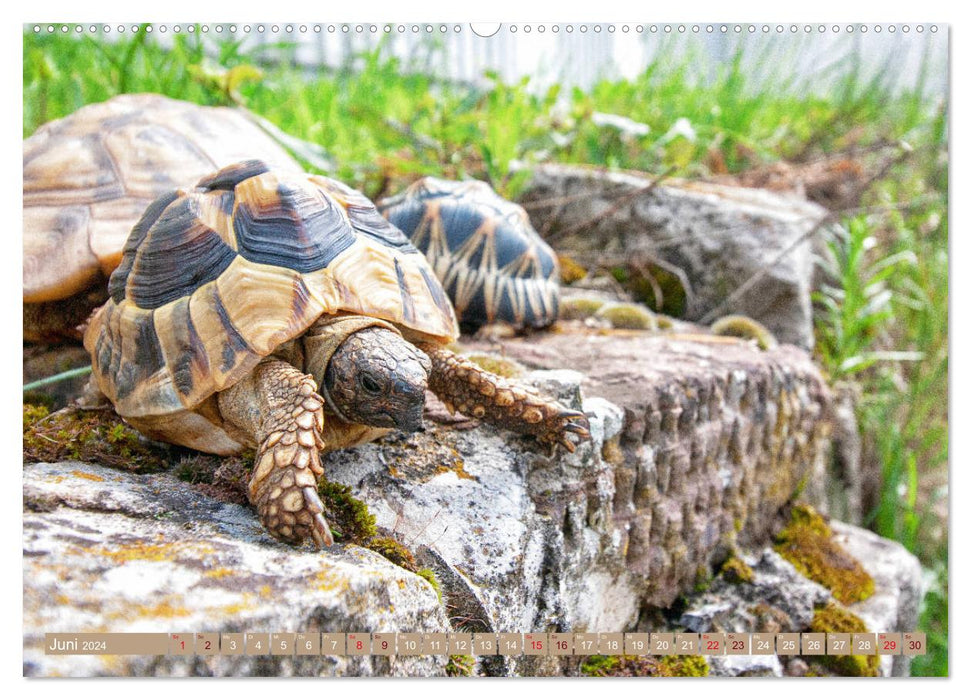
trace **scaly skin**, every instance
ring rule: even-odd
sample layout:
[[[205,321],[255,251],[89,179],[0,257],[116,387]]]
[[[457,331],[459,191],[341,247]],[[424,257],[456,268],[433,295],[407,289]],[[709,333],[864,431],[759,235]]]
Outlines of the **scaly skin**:
[[[581,441],[590,437],[588,422],[584,414],[564,407],[557,401],[543,397],[534,389],[491,373],[468,360],[439,346],[424,344],[419,347],[431,358],[433,368],[429,378],[429,388],[443,401],[450,412],[458,411],[466,415],[515,432],[536,436],[539,442],[552,448],[559,444],[572,453],[577,447],[570,436],[575,434]]]
[[[273,536],[288,543],[299,544],[311,537],[318,548],[334,544],[329,528],[322,515],[323,507],[317,493],[317,478],[323,474],[319,452],[325,446],[322,438],[324,401],[316,392],[317,386],[314,380],[287,363],[274,359],[267,359],[260,363],[249,377],[219,394],[219,408],[223,418],[250,435],[258,447],[255,465],[249,484],[249,498],[258,511],[262,523]]]

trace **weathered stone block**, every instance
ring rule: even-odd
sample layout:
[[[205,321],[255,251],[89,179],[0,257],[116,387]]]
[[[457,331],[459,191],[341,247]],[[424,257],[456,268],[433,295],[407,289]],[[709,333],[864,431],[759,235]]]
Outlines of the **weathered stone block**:
[[[685,318],[698,321],[722,304],[733,292],[757,275],[754,284],[718,314],[743,313],[765,324],[779,340],[811,349],[813,342],[811,302],[813,271],[813,233],[828,213],[818,205],[763,190],[669,179],[653,187],[653,178],[643,173],[609,171],[587,166],[545,165],[534,168],[531,179],[520,198],[534,223],[554,247],[590,265],[616,260],[662,261],[683,273],[691,288]]]

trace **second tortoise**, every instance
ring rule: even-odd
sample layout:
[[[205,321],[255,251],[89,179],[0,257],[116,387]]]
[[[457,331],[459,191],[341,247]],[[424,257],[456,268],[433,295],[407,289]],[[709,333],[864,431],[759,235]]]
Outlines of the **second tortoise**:
[[[560,302],[560,269],[556,254],[531,225],[526,210],[502,198],[485,183],[473,180],[454,182],[426,176],[399,194],[378,203],[381,213],[405,233],[427,257],[453,303],[463,330],[473,330],[483,325],[499,322],[518,328],[543,328],[556,321]]]

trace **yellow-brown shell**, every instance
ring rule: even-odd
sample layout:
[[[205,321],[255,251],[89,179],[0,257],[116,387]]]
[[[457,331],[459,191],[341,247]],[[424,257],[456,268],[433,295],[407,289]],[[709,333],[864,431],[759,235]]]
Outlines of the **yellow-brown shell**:
[[[345,313],[376,317],[395,324],[407,337],[445,344],[459,334],[453,309],[427,261],[399,230],[386,221],[364,195],[333,180],[297,171],[273,169],[256,160],[231,166],[201,180],[195,189],[174,191],[155,200],[132,230],[120,264],[110,278],[108,302],[94,315],[84,337],[98,385],[124,417],[165,416],[194,408],[215,393],[235,384],[282,344],[301,335],[322,316]]]
[[[283,149],[237,109],[205,107],[156,95],[121,95],[102,103],[85,106],[70,116],[45,124],[23,142],[23,209],[24,221],[23,302],[38,303],[67,298],[108,277],[120,261],[122,249],[131,229],[147,206],[158,196],[177,187],[190,185],[206,174],[247,158],[258,158],[277,167],[294,169],[300,166]]]

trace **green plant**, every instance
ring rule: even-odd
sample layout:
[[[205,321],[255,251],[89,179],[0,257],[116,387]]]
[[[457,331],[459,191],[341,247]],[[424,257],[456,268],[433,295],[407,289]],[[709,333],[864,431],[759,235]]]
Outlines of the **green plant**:
[[[836,232],[828,246],[834,260],[832,264],[823,263],[826,273],[833,282],[824,284],[821,291],[814,293],[813,299],[821,308],[817,324],[817,353],[831,376],[838,379],[861,372],[880,360],[921,360],[920,353],[897,352],[876,349],[889,324],[893,322],[892,290],[887,280],[907,265],[913,265],[916,261],[913,251],[905,250],[874,260],[869,253],[878,245],[865,216],[859,216],[848,220],[846,228]]]

